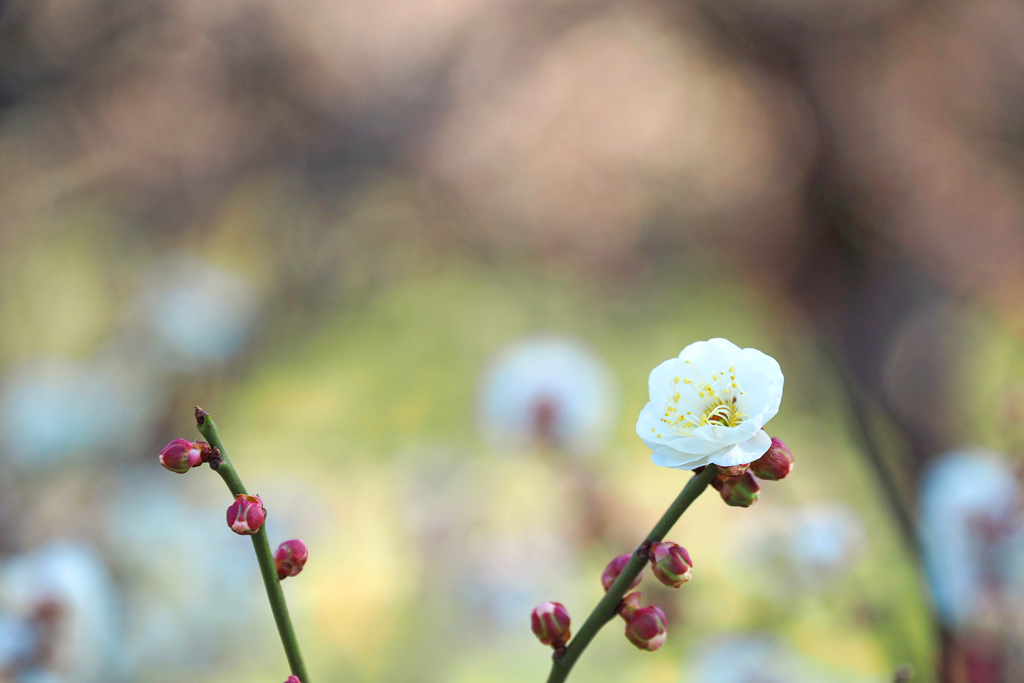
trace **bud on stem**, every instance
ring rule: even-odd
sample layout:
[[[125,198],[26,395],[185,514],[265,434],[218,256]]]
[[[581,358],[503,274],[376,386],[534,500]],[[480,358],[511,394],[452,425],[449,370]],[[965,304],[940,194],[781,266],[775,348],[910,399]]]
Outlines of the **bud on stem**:
[[[254,496],[243,494],[237,494],[235,501],[227,510],[227,523],[233,532],[242,535],[253,535],[257,533],[264,522],[266,517],[266,512],[259,496]]]
[[[553,602],[544,602],[534,608],[531,614],[531,627],[533,632],[542,644],[558,648],[563,647],[570,637],[570,618],[567,610],[561,603]]]
[[[747,471],[750,466],[749,462],[748,464],[742,464],[729,467],[716,466],[718,471],[719,476],[724,478],[740,476]]]
[[[728,505],[738,507],[749,507],[759,499],[760,485],[749,471],[740,476],[728,478],[724,481],[720,490],[721,497]]]
[[[772,437],[770,447],[764,455],[750,465],[750,471],[760,479],[776,481],[785,478],[791,471],[794,463],[794,459],[788,447],[780,440]]]
[[[641,609],[640,602],[644,592],[631,592],[624,597],[618,608],[618,614],[627,622],[632,621],[637,612]]]
[[[628,553],[616,557],[606,566],[601,576],[601,582],[605,591],[608,591],[611,586],[631,559],[632,554]],[[642,575],[638,575],[626,590],[634,588],[642,581]]]
[[[182,438],[178,438],[167,444],[159,453],[159,461],[162,466],[172,472],[183,474],[209,460],[211,452],[209,444],[202,441],[191,442]]]
[[[308,549],[304,542],[298,539],[292,539],[282,543],[275,552],[274,559],[279,581],[290,576],[294,577],[301,572],[308,558]]]
[[[651,605],[638,610],[633,617],[626,625],[625,634],[628,640],[641,650],[654,651],[658,649],[664,644],[667,634],[667,624],[665,615],[659,607]]]
[[[652,545],[650,552],[650,559],[653,572],[660,582],[669,587],[677,588],[692,578],[692,561],[686,549],[679,545],[672,542],[660,542]]]

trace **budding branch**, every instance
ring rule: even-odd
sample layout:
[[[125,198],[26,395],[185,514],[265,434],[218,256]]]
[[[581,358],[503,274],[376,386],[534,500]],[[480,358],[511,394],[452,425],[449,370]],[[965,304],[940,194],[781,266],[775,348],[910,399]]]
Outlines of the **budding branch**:
[[[288,611],[264,524],[251,538],[272,611],[292,674],[298,677],[301,683],[310,683]],[[233,495],[249,495],[229,458],[216,426],[208,414],[196,405],[195,414],[197,428],[209,443],[214,453],[219,454],[219,463],[215,470],[222,478]]]
[[[645,566],[649,549],[653,543],[662,541],[667,534],[693,501],[701,495],[717,474],[718,468],[712,464],[690,479],[683,489],[632,556],[619,575],[584,623],[575,637],[570,640],[561,656],[554,659],[547,683],[560,683],[565,680],[576,662],[600,629],[616,615],[618,607],[629,587]]]

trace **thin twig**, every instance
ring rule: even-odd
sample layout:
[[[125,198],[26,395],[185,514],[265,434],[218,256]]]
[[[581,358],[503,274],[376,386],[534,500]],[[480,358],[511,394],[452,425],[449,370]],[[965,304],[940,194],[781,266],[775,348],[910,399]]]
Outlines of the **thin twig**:
[[[591,613],[575,637],[570,640],[562,656],[555,658],[547,683],[559,683],[565,680],[575,663],[601,628],[616,615],[619,604],[635,578],[642,570],[647,560],[645,551],[652,543],[661,541],[693,501],[702,493],[717,474],[717,469],[714,465],[706,467],[700,474],[692,477],[649,534],[644,542],[634,553],[615,581]]]
[[[310,683],[290,618],[267,535],[265,523],[255,535],[251,537],[270,605],[292,674],[298,677],[302,683]],[[229,458],[216,426],[208,414],[196,405],[195,414],[198,429],[213,449],[219,451],[220,461],[215,471],[220,475],[233,495],[248,494]]]

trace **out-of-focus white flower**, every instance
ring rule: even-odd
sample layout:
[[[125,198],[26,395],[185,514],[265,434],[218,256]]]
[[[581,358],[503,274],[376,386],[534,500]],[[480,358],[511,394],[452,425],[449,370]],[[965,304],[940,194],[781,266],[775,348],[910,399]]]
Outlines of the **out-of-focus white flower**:
[[[30,621],[43,609],[51,611],[51,628],[45,633],[38,633],[37,637],[48,641],[45,646],[49,654],[44,661],[33,663],[34,673],[55,675],[62,679],[83,683],[123,680],[122,664],[119,660],[120,626],[119,597],[104,565],[91,547],[78,543],[60,542],[15,557],[0,567],[0,610]]]
[[[154,273],[149,288],[143,292],[139,303],[142,317],[148,321],[172,356],[165,360],[185,366],[207,364],[222,361],[241,349],[251,330],[257,311],[257,296],[251,284],[218,268],[206,260],[190,255],[184,255],[170,261]]]
[[[522,628],[523,614],[529,614],[538,594],[557,580],[553,575],[559,570],[574,565],[576,561],[571,546],[563,539],[535,528],[477,539],[465,558],[460,574],[459,595],[479,630],[514,633]]]
[[[825,680],[831,683],[867,683],[877,681],[877,677],[838,671],[819,662],[802,655],[778,637],[763,633],[735,633],[713,638],[694,644],[693,657],[684,659],[684,674],[680,681],[698,681],[702,683],[820,683]]]
[[[1004,545],[1022,539],[1014,531],[1020,528],[1015,514],[1020,497],[1019,484],[1009,463],[1000,454],[980,448],[950,452],[934,460],[922,474],[919,529],[926,573],[938,614],[949,627],[957,628],[970,624],[982,616],[991,604],[991,580],[997,578],[1007,549]]]
[[[637,433],[646,445],[653,450],[652,461],[661,466],[689,470],[711,464],[727,467],[749,463],[761,457],[771,445],[771,438],[761,429],[779,410],[784,380],[779,364],[769,356],[753,348],[741,349],[725,339],[717,338],[704,342],[696,342],[684,348],[679,357],[666,361],[655,368],[649,378],[649,402],[640,413],[636,428]]]
[[[161,481],[162,469],[154,472],[147,471],[126,472],[124,482],[111,497],[106,513],[112,564],[127,578],[124,587],[126,627],[122,657],[141,679],[160,670],[201,671],[219,658],[230,656],[232,645],[219,636],[249,619],[263,605],[258,571],[247,543],[231,543],[233,536],[224,526],[224,504],[204,505],[183,498],[174,482]],[[271,624],[258,623],[265,631],[250,627],[252,640],[270,634]],[[189,634],[187,647],[168,647],[168,643],[178,643],[183,633]],[[208,580],[218,576],[231,576],[229,581]]]
[[[817,582],[841,574],[861,555],[867,545],[867,535],[863,522],[854,510],[845,504],[837,502],[812,505],[803,508],[796,514],[790,529],[789,548],[793,565],[805,582]]]
[[[114,450],[109,445],[110,435],[116,432],[126,441],[131,441],[130,431],[140,428],[140,420],[145,417],[145,401],[136,401],[135,388],[112,368],[96,363],[77,362],[65,359],[49,359],[26,363],[14,368],[6,374],[0,386],[0,434],[7,447],[5,451],[14,462],[26,465],[36,465],[73,456],[81,456],[84,450],[107,455]]]
[[[610,371],[599,356],[579,341],[569,337],[538,335],[519,340],[501,351],[483,377],[479,394],[479,410],[484,436],[497,451],[524,447],[538,440],[547,440],[572,453],[589,454],[599,450],[606,442],[615,423],[616,393]]]
[[[738,519],[738,528],[733,537],[732,550],[740,561],[734,563],[732,571],[751,588],[771,600],[785,602],[793,599],[795,593],[826,588],[853,568],[866,551],[867,533],[863,520],[853,508],[839,500],[796,507],[765,507],[755,518]]]
[[[789,649],[775,637],[765,634],[737,634],[718,638],[702,644],[696,659],[696,672],[688,679],[705,683],[790,683],[807,680],[805,672],[801,672],[799,663]]]
[[[27,618],[0,613],[0,673],[17,670],[26,662],[30,662],[40,646],[40,639],[38,631]]]

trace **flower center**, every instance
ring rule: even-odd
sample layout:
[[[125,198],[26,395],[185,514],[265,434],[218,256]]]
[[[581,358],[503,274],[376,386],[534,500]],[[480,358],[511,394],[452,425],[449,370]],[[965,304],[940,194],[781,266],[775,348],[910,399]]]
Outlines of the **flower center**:
[[[733,427],[739,425],[747,416],[738,407],[738,398],[744,394],[737,381],[735,367],[731,365],[726,372],[713,372],[708,382],[690,361],[685,361],[692,376],[682,378],[678,376],[670,382],[670,390],[661,421],[664,430],[670,430],[682,436],[689,436],[693,430],[706,425]],[[652,431],[658,439],[662,437],[658,429],[652,427]]]
[[[702,418],[702,422],[708,424],[717,424],[722,426],[731,427],[742,421],[739,417],[741,415],[735,406],[735,396],[732,403],[728,405],[718,402],[707,410]]]

